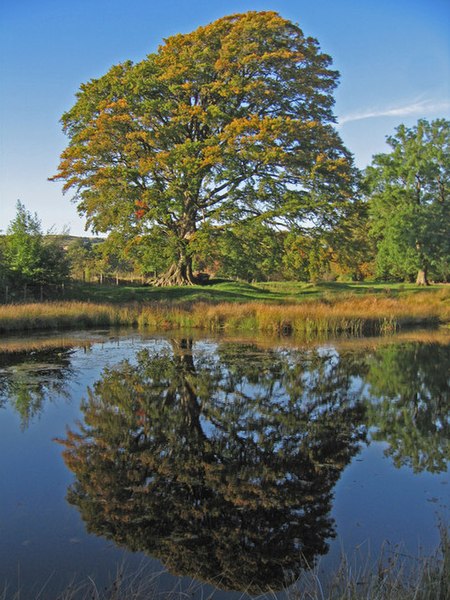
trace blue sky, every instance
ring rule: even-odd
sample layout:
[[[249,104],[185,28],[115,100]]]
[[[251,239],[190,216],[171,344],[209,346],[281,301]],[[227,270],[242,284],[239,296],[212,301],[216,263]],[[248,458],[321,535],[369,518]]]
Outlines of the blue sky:
[[[80,84],[104,74],[111,65],[127,60],[139,61],[157,48],[164,38],[179,32],[186,33],[227,14],[252,10],[274,10],[298,24],[306,34],[317,38],[323,51],[332,56],[334,65],[341,73],[340,84],[335,95],[340,134],[361,168],[369,163],[373,154],[386,151],[385,139],[400,122],[412,127],[419,119],[450,118],[450,2],[446,0],[199,0],[127,0],[0,0],[0,230],[5,230],[15,214],[16,201],[20,199],[30,211],[38,213],[44,230],[51,228],[60,233],[65,226],[75,235],[84,235],[84,222],[78,215],[69,195],[63,196],[60,185],[46,180],[56,172],[59,156],[67,142],[58,123],[62,113],[71,107]]]

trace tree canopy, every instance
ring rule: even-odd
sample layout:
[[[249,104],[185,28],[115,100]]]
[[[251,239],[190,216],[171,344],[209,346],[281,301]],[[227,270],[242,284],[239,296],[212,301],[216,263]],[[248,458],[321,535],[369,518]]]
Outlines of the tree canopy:
[[[421,120],[412,129],[400,124],[393,135],[386,139],[392,149],[390,153],[376,155],[366,173],[370,197],[370,209],[374,233],[378,242],[377,264],[380,276],[406,278],[417,273],[417,284],[428,284],[428,272],[433,271],[438,278],[447,278],[449,273],[450,241],[450,121],[439,119],[432,122]]]
[[[256,219],[272,225],[327,228],[335,223],[352,194],[353,169],[351,157],[333,126],[333,94],[339,74],[330,68],[331,57],[321,52],[317,40],[304,35],[299,27],[274,12],[250,12],[224,17],[191,33],[169,37],[155,52],[139,63],[126,62],[112,67],[106,75],[82,85],[73,108],[62,116],[63,128],[70,141],[62,155],[58,172],[52,179],[65,181],[64,189],[74,191],[80,212],[87,216],[88,225],[98,232],[120,231],[125,238],[145,242],[149,233],[163,239],[172,256],[173,265],[156,283],[165,284],[185,284],[195,282],[192,266],[192,245],[198,232],[206,226],[221,228],[232,222],[245,223]]]

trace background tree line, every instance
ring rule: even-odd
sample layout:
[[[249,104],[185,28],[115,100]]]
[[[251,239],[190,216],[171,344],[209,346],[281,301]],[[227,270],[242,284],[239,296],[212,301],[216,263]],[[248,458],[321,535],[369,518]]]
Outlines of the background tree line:
[[[448,278],[449,239],[449,122],[439,118],[431,123],[423,120],[410,129],[401,124],[387,141],[392,151],[376,156],[364,174],[359,173],[335,126],[333,93],[340,76],[315,39],[304,35],[299,26],[270,11],[228,15],[190,33],[172,36],[139,63],[126,62],[112,67],[106,74],[81,86],[74,106],[62,116],[63,129],[69,141],[53,179],[64,182],[93,231],[113,236],[114,245],[122,246],[143,271],[156,273],[154,285],[189,285],[203,281],[198,271],[253,280],[272,278],[314,279],[339,275],[356,279],[369,276],[410,280],[426,285],[429,275],[436,279]]]
[[[449,153],[450,121],[439,119],[432,122],[421,120],[412,129],[400,124],[393,136],[387,139],[391,152],[374,156],[371,165],[359,175],[359,182],[350,208],[330,229],[281,227],[256,220],[241,220],[227,226],[206,225],[197,231],[190,241],[189,252],[192,270],[217,278],[229,278],[247,281],[290,280],[305,281],[378,279],[388,281],[415,281],[424,285],[430,280],[447,282],[450,277],[450,205],[449,194],[450,162]],[[177,247],[160,227],[155,226],[143,234],[119,229],[111,231],[106,238],[76,238],[62,234],[43,233],[38,216],[29,212],[22,203],[18,201],[16,216],[0,240],[0,280],[6,300],[53,295],[58,286],[71,279],[86,282],[149,282],[168,270],[176,257]]]
[[[74,106],[62,116],[63,129],[69,140],[53,180],[62,181],[64,191],[70,191],[93,232],[107,237],[100,245],[78,240],[66,249],[73,277],[89,280],[94,273],[101,282],[105,277],[138,276],[157,285],[190,285],[204,282],[205,275],[253,280],[284,279],[304,280],[377,278],[411,281],[424,285],[430,280],[448,281],[450,266],[450,122],[444,119],[421,120],[411,129],[401,124],[387,140],[391,151],[374,156],[371,165],[361,174],[335,128],[333,92],[340,76],[315,39],[304,35],[299,26],[270,11],[250,12],[227,16],[187,34],[174,35],[139,63],[126,62],[112,67],[105,75],[80,86]],[[14,283],[16,273],[22,280],[37,282],[58,281],[69,275],[65,260],[57,261],[64,273],[51,266],[57,248],[41,233],[38,221],[20,206],[17,218],[5,235],[4,276]],[[16,227],[28,233],[32,242],[24,255],[13,247],[25,248]]]

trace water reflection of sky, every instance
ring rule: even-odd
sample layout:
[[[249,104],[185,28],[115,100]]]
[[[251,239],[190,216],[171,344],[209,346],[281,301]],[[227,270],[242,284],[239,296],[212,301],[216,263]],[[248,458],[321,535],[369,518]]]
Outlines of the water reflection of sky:
[[[137,350],[144,348],[170,350],[170,343],[163,339],[145,339],[136,335],[123,339],[108,339],[84,348],[75,348],[70,357],[72,373],[66,383],[70,400],[64,394],[54,395],[46,400],[42,411],[25,430],[21,430],[19,416],[7,403],[0,412],[0,589],[3,582],[8,580],[13,589],[19,579],[19,586],[40,585],[49,577],[56,586],[60,581],[69,582],[75,575],[103,577],[114,571],[116,563],[124,559],[131,565],[139,565],[143,559],[141,555],[133,556],[99,537],[88,535],[77,511],[65,501],[66,491],[73,478],[61,459],[61,449],[53,439],[63,436],[67,425],[73,427],[80,417],[79,404],[86,391],[100,376],[105,367],[111,367],[126,359],[134,363]],[[405,554],[429,553],[438,543],[437,520],[449,518],[449,486],[447,473],[414,473],[410,467],[394,469],[391,459],[384,454],[385,444],[373,441],[369,446],[364,446],[341,475],[334,489],[332,516],[336,522],[337,539],[332,542],[329,556],[320,559],[325,568],[336,561],[342,549],[349,553],[356,547],[367,549],[375,558],[384,542],[389,549],[403,543]],[[194,355],[217,353],[217,341],[202,341],[194,346]],[[265,388],[244,380],[242,392],[247,395],[263,394]],[[287,400],[284,388],[276,382],[273,392],[282,406]],[[365,388],[362,377],[355,377],[349,388],[357,395]],[[325,346],[320,353],[334,357],[327,370],[338,360],[338,352]],[[214,426],[202,416],[201,421],[208,435],[214,435]],[[174,579],[168,576],[161,585],[173,586]],[[259,349],[249,360],[258,360]],[[159,562],[154,562],[155,571],[162,568]],[[311,384],[306,373],[305,386]]]

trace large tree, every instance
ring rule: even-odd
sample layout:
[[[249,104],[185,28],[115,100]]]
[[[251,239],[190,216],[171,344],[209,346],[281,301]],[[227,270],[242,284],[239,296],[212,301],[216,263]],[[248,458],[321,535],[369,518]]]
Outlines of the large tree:
[[[374,156],[372,164],[367,170],[367,181],[370,193],[370,211],[375,235],[378,241],[378,254],[377,258],[380,275],[407,277],[417,273],[416,283],[424,285],[428,283],[427,274],[433,267],[438,273],[449,260],[450,254],[450,121],[438,119],[432,122],[421,120],[412,129],[400,124],[393,136],[386,138],[392,152]]]
[[[295,222],[301,226],[331,227],[351,195],[352,173],[351,158],[333,127],[333,93],[339,73],[330,69],[331,58],[321,52],[317,40],[304,36],[300,28],[273,12],[249,12],[224,17],[189,34],[170,36],[158,50],[138,64],[128,62],[112,67],[106,75],[81,86],[76,104],[62,118],[64,130],[70,140],[54,179],[65,181],[64,190],[74,190],[80,212],[86,215],[88,224],[97,232],[121,231],[128,239],[153,232],[164,237],[175,262],[160,280],[159,284],[184,284],[196,282],[192,270],[192,242],[203,225],[221,227],[228,223],[258,218],[279,226]]]

